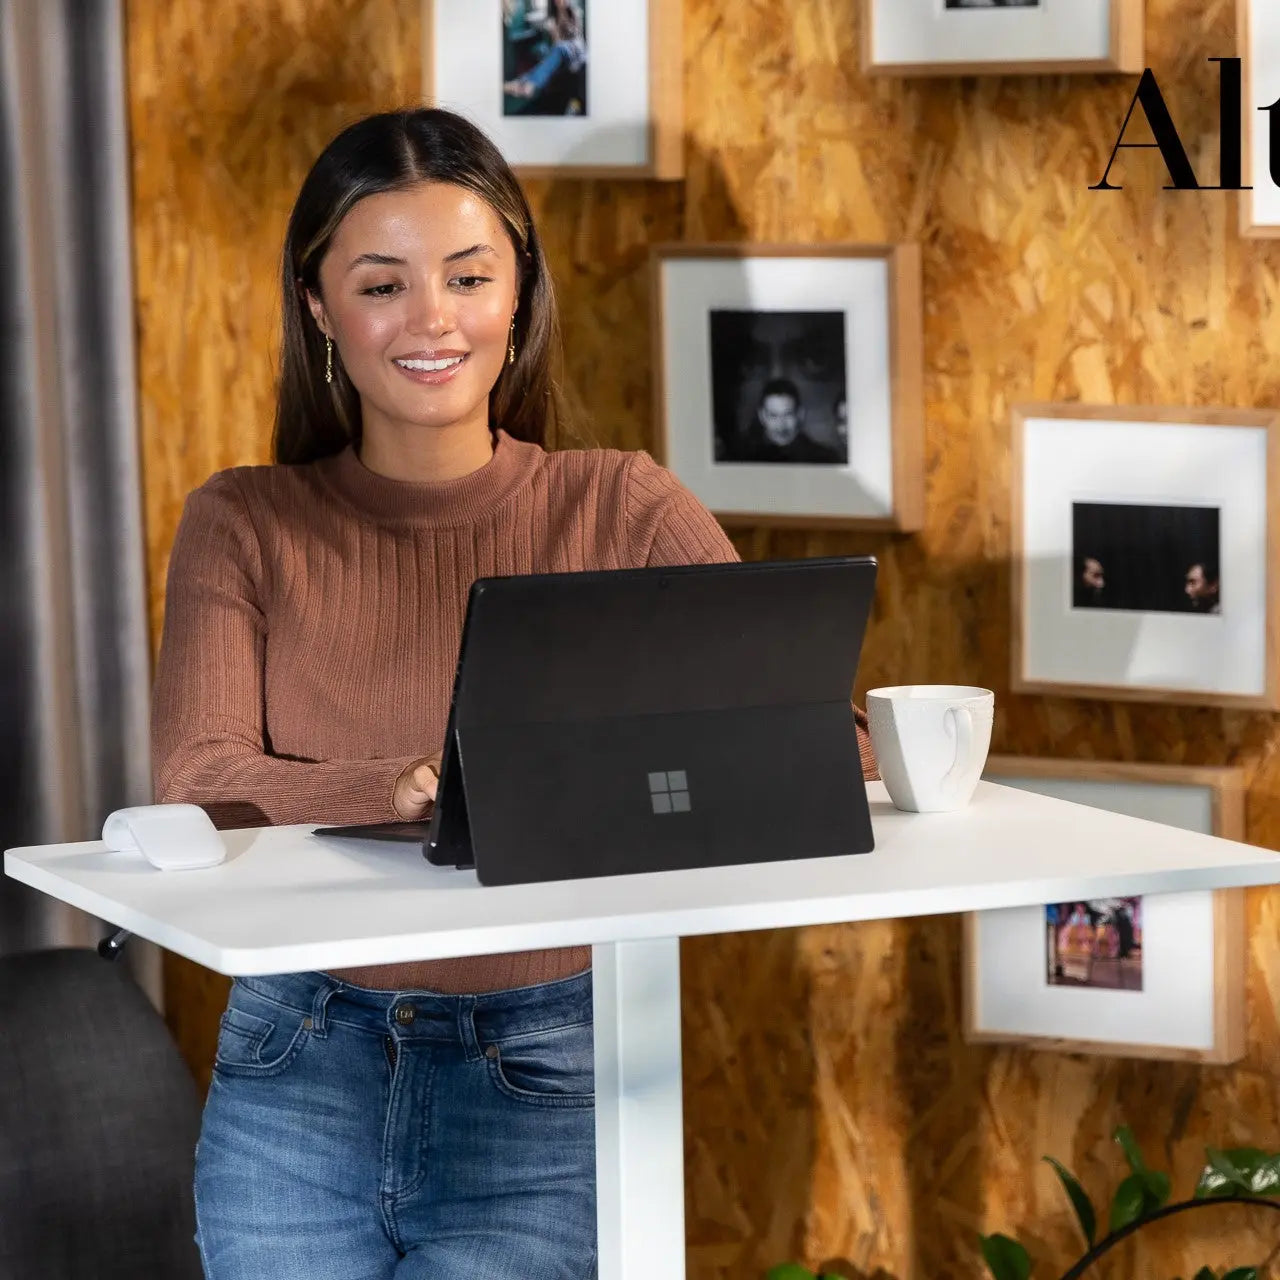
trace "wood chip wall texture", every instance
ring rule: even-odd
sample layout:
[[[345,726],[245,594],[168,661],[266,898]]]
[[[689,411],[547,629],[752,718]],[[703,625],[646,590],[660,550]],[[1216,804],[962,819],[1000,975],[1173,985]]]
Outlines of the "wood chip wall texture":
[[[870,82],[858,71],[859,0],[793,0],[790,4],[685,0],[686,182],[675,184],[543,180],[529,184],[564,303],[568,381],[599,442],[630,448],[651,445],[648,248],[653,241],[919,241],[924,249],[927,524],[914,538],[748,530],[735,538],[747,558],[874,551],[884,570],[858,685],[951,680],[995,688],[1000,709],[994,748],[1003,752],[1248,767],[1248,838],[1280,848],[1280,728],[1268,714],[1009,696],[1009,405],[1026,400],[1273,407],[1280,382],[1280,245],[1239,238],[1234,195],[1167,191],[1155,152],[1129,152],[1112,175],[1124,192],[1094,192],[1135,85],[1133,76]],[[1250,895],[1248,1056],[1232,1069],[1117,1061],[965,1046],[960,1037],[958,917],[696,939],[683,947],[689,1276],[694,1280],[744,1280],[789,1257],[878,1280],[980,1276],[979,1230],[1015,1230],[1043,1259],[1036,1274],[1058,1275],[1079,1247],[1068,1209],[1040,1155],[1058,1155],[1093,1188],[1112,1188],[1122,1172],[1111,1129],[1132,1123],[1151,1160],[1190,1190],[1206,1143],[1280,1148],[1280,894]],[[418,0],[128,0],[127,16],[143,453],[153,623],[158,637],[167,556],[184,495],[218,468],[268,459],[277,321],[277,256],[290,203],[309,162],[335,130],[358,115],[416,100],[421,33]],[[1236,51],[1231,0],[1149,0],[1148,57],[1203,181],[1216,181],[1217,57]],[[1148,1231],[1099,1276],[1161,1278],[1265,1258],[1274,1224],[1225,1208]],[[206,1080],[226,982],[172,957],[167,964],[169,1020],[192,1067]]]

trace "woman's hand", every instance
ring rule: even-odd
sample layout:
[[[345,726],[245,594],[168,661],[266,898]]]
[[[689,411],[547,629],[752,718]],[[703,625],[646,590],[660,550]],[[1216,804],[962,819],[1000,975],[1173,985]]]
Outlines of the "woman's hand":
[[[393,793],[392,804],[396,813],[405,821],[415,821],[421,819],[435,799],[438,785],[438,767],[433,758],[422,758],[407,766],[397,779]]]

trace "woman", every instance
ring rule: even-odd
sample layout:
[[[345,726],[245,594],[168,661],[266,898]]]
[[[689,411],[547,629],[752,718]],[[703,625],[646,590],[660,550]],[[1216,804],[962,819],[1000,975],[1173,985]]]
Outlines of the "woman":
[[[711,515],[648,455],[603,450],[544,453],[542,440],[563,418],[552,372],[558,329],[551,280],[528,205],[506,163],[479,130],[450,113],[428,109],[372,116],[338,135],[305,178],[289,223],[283,258],[283,341],[273,465],[220,472],[188,498],[173,549],[154,704],[154,769],[159,799],[203,804],[223,826],[422,818],[433,798],[468,587],[477,576],[732,560],[735,553]],[[210,1280],[412,1280],[576,1280],[596,1274],[590,951],[570,949],[236,980],[223,1021],[196,1162],[198,1241]]]

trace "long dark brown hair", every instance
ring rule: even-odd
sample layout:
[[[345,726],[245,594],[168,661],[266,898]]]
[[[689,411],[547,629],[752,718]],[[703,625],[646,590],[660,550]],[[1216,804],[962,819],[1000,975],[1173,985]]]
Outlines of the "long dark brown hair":
[[[291,214],[282,257],[282,303],[283,335],[273,450],[277,463],[303,463],[337,453],[362,436],[359,394],[336,357],[332,384],[325,381],[326,353],[324,337],[308,310],[306,292],[322,297],[318,269],[342,220],[359,199],[432,181],[460,186],[483,198],[501,220],[515,250],[520,291],[515,323],[516,361],[504,365],[490,396],[490,424],[519,439],[545,445],[565,419],[564,401],[555,375],[560,355],[558,312],[545,257],[525,195],[502,155],[481,130],[463,118],[443,109],[423,108],[372,115],[346,128],[330,142],[305,178]]]

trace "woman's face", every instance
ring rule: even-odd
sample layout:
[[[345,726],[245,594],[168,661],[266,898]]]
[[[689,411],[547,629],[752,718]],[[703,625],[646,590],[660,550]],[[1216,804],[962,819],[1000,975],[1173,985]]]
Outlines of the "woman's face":
[[[335,354],[360,395],[364,432],[379,426],[437,428],[466,423],[488,424],[488,397],[507,356],[509,331],[518,297],[515,251],[500,218],[483,199],[456,185],[432,182],[364,198],[352,208],[337,229],[319,269],[321,296],[307,295],[313,318],[335,343]]]

